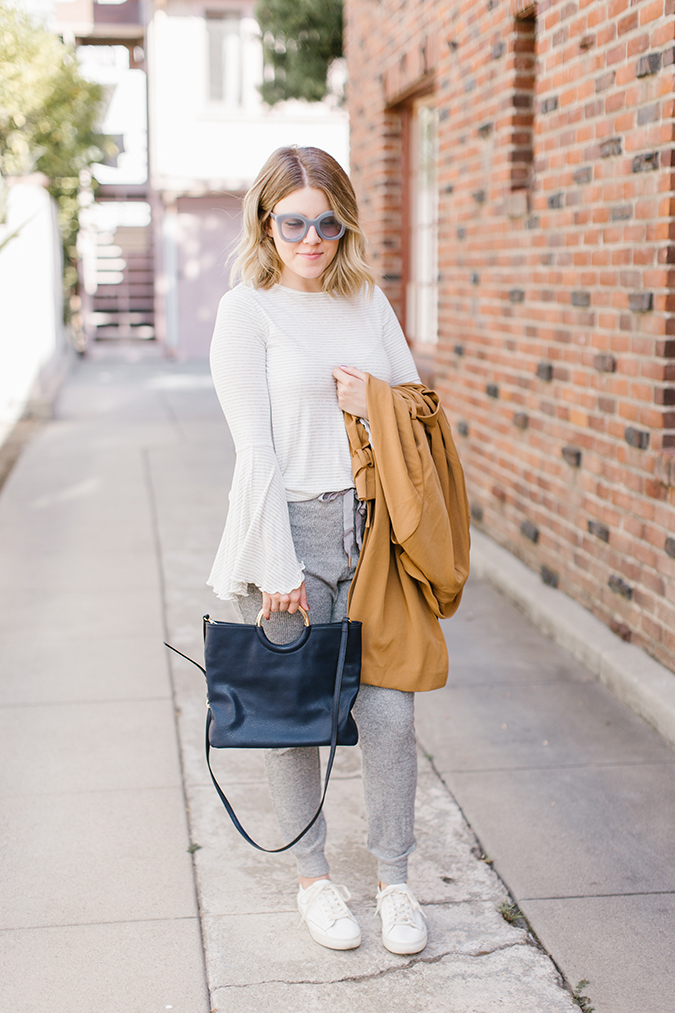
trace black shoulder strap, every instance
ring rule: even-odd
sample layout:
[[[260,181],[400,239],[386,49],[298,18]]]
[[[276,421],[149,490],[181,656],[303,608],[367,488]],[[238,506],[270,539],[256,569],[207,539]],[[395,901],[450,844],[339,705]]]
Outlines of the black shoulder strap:
[[[235,827],[244,839],[254,847],[264,852],[273,853],[283,852],[291,848],[306,835],[320,815],[325,799],[336,751],[337,743],[341,688],[349,633],[349,618],[344,618],[342,622],[341,637],[338,658],[331,716],[331,734],[330,751],[325,776],[322,796],[318,809],[306,827],[291,841],[282,847],[271,849],[265,848],[255,842],[242,826],[232,806],[220,786],[213,772],[210,761],[210,747],[209,732],[212,717],[210,707],[207,712],[205,739],[206,761],[212,780],[220,799]],[[165,645],[193,663],[205,673],[204,668],[166,643]]]

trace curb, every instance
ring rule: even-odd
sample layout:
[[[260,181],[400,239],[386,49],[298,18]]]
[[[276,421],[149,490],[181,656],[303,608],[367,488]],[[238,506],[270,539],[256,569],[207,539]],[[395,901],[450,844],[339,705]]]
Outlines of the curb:
[[[644,650],[622,641],[584,607],[561,591],[543,584],[539,576],[513,555],[482,532],[472,527],[471,572],[474,576],[488,581],[515,603],[538,628],[555,642],[566,649],[613,692],[615,696],[656,729],[670,745],[675,746],[675,674],[648,655]]]

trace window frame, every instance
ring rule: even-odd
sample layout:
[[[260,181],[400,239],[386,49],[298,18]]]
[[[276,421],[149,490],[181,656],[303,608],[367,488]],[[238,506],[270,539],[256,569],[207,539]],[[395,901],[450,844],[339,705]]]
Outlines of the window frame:
[[[438,175],[438,133],[439,111],[431,88],[410,97],[403,109],[402,147],[403,151],[402,222],[403,229],[402,258],[402,289],[404,329],[409,341],[420,354],[434,355],[439,342],[439,289],[438,282],[439,260],[439,198]],[[420,138],[418,130],[420,108],[433,109],[435,114],[433,163],[435,188],[433,197],[434,207],[430,222],[420,223],[418,216],[419,200],[423,199],[418,183],[420,167],[416,157]],[[432,315],[435,324],[433,337],[420,336],[419,290],[424,285],[429,285],[435,294],[435,302]],[[424,255],[420,250],[420,229],[430,230],[432,239],[431,258],[432,262],[430,280],[421,281],[418,272],[421,260]]]
[[[243,61],[244,53],[243,23],[248,15],[242,6],[217,9],[205,7],[203,11],[205,39],[205,95],[207,107],[234,114],[243,112],[245,108]],[[223,46],[226,34],[236,35],[239,42],[238,97],[236,102],[229,102],[224,88],[226,65],[222,58]],[[213,55],[213,34],[209,24],[218,22],[237,22],[238,31],[228,33],[224,31],[221,36],[221,62],[221,96],[214,96],[212,89],[214,78]]]

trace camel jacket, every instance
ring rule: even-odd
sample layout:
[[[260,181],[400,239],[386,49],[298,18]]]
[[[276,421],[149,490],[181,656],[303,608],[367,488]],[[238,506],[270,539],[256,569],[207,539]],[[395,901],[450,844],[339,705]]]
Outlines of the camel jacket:
[[[348,616],[363,623],[362,683],[411,692],[434,690],[446,684],[448,669],[447,647],[438,619],[452,616],[458,607],[469,572],[469,510],[463,474],[447,418],[435,392],[420,384],[407,383],[392,387],[368,373],[366,391],[370,435],[356,416],[344,414],[350,446],[356,494],[367,503],[362,549],[349,595]]]

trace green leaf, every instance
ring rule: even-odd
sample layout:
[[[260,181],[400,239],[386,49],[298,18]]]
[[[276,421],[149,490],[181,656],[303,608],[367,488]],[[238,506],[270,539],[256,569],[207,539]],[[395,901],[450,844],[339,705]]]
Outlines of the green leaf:
[[[103,145],[98,129],[103,94],[101,86],[81,77],[73,50],[31,18],[27,13],[1,4],[0,9],[0,176],[23,176],[37,170],[49,178],[49,190],[59,206],[58,218],[65,251],[64,278],[68,290],[77,276],[69,251],[74,248],[78,227],[78,206],[79,173],[100,157]]]
[[[258,0],[255,9],[255,16],[262,31],[264,59],[271,80],[266,79],[260,90],[264,101],[271,105],[292,98],[318,102],[327,94],[327,75],[331,61],[342,56],[343,10],[342,0]]]

